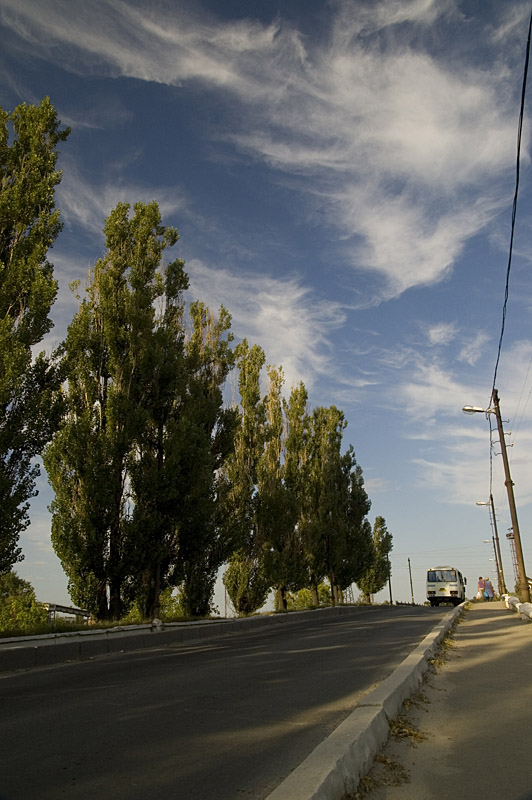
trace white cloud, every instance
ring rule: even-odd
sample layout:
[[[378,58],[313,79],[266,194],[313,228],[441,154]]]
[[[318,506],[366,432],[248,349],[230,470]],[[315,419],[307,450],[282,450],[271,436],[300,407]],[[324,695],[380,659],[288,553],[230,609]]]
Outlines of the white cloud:
[[[418,420],[431,419],[436,415],[453,416],[469,401],[464,400],[464,385],[457,380],[437,362],[424,363],[420,358],[416,366],[416,379],[405,382],[400,388],[400,395],[404,403],[406,413]]]
[[[416,468],[416,485],[436,490],[442,501],[467,505],[490,495],[490,424],[485,414],[466,416],[461,410],[464,405],[474,405],[488,409],[490,404],[492,365],[488,364],[486,369],[459,373],[454,362],[452,370],[443,359],[424,358],[419,354],[409,350],[410,370],[406,365],[407,354],[404,350],[395,386],[389,390],[396,403],[396,411],[401,417],[405,439],[423,445],[412,450],[411,462]],[[518,342],[509,348],[501,365],[499,377],[505,392],[500,396],[501,412],[508,443],[513,445],[508,452],[519,505],[523,506],[532,503],[532,490],[530,486],[530,456],[532,440],[532,340]],[[504,477],[495,417],[491,416],[493,489],[497,494],[497,503],[505,504]],[[388,365],[393,363],[388,353]]]
[[[451,14],[457,10],[455,0],[394,0],[378,1],[366,6],[361,5],[357,8],[356,15],[352,14],[353,6],[348,2],[341,2],[337,5],[342,9],[336,27],[336,37],[349,36],[351,31],[355,30],[359,34],[369,34],[398,25],[406,23],[415,23],[425,25],[433,25],[440,16]]]
[[[78,170],[72,160],[63,159],[61,163],[63,170],[63,179],[57,190],[57,204],[60,208],[62,216],[67,226],[80,226],[86,232],[101,237],[103,244],[103,229],[106,219],[114,207],[120,202],[129,202],[132,206],[137,202],[147,203],[156,200],[159,205],[162,217],[166,219],[184,208],[186,204],[185,196],[177,189],[171,189],[164,187],[152,187],[135,185],[126,182],[119,177],[109,179],[100,184],[88,181]]]
[[[429,341],[431,345],[447,345],[454,339],[457,333],[457,326],[453,323],[446,323],[442,322],[428,327],[427,333]]]
[[[479,331],[474,335],[472,339],[463,346],[458,356],[458,360],[473,366],[478,362],[485,350],[485,345],[490,341],[491,337],[486,332]]]
[[[200,299],[214,310],[223,304],[232,314],[232,329],[238,338],[248,338],[250,344],[257,343],[264,349],[268,363],[276,366],[283,365],[287,388],[302,380],[309,391],[318,377],[328,377],[341,382],[342,377],[333,357],[331,340],[332,332],[345,323],[345,313],[338,304],[319,300],[295,278],[276,280],[270,277],[251,274],[234,274],[224,269],[211,268],[197,260],[187,260],[186,268],[190,278],[190,294],[193,299]]]
[[[177,12],[172,4],[138,8],[129,2],[102,0],[95,15],[89,3],[59,0],[2,0],[2,20],[37,52],[75,71],[89,71],[175,85],[190,82],[228,92],[242,104],[228,137],[250,157],[263,160],[294,180],[299,191],[328,205],[328,223],[336,228],[339,238],[353,241],[350,250],[353,266],[385,279],[381,297],[394,297],[414,286],[436,283],[448,274],[469,238],[483,229],[506,197],[497,186],[497,203],[491,196],[494,180],[513,163],[517,111],[504,66],[504,39],[491,69],[463,61],[468,52],[451,24],[463,17],[454,1],[408,0],[362,4],[346,1],[332,4],[330,39],[316,44],[285,23],[262,24],[249,18],[225,23],[186,3]],[[71,192],[70,207],[88,225],[97,217],[94,201],[75,203]],[[444,42],[439,56],[430,55],[423,45],[424,33],[432,37],[435,23]],[[102,201],[109,207],[118,194],[108,187]],[[514,36],[514,27],[508,24],[505,35]]]

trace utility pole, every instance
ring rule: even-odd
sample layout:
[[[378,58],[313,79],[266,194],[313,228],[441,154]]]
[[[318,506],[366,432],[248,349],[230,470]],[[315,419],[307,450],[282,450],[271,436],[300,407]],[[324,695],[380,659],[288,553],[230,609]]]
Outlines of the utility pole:
[[[496,417],[505,474],[505,483],[507,490],[511,518],[513,530],[519,577],[518,586],[518,592],[521,602],[530,602],[530,592],[527,580],[518,522],[513,489],[514,484],[511,478],[505,438],[500,411],[498,393],[497,389],[493,389],[492,398],[494,412]]]
[[[411,595],[412,601],[412,605],[415,605],[414,596],[413,584],[412,579],[411,565],[410,558],[408,558],[408,562],[410,581]]]
[[[390,605],[393,605],[392,593],[391,578],[391,568],[389,556],[389,552],[385,555],[387,556],[388,568],[388,581],[389,589]]]
[[[495,512],[494,500],[492,494],[490,494],[490,504],[492,515],[494,534],[493,538],[498,576],[498,582],[499,594],[506,594],[507,590],[504,577],[501,554]]]

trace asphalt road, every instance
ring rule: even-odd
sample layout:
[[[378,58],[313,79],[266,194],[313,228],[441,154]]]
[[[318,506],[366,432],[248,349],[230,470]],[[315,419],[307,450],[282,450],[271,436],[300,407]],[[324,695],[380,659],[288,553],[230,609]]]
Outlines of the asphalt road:
[[[449,610],[423,607],[355,607],[352,614],[326,619],[319,615],[314,618],[199,642],[98,658],[92,660],[0,676],[0,795],[3,800],[55,800],[65,797],[83,800],[235,800],[240,797],[261,800],[319,744],[351,711],[359,699],[389,674]]]

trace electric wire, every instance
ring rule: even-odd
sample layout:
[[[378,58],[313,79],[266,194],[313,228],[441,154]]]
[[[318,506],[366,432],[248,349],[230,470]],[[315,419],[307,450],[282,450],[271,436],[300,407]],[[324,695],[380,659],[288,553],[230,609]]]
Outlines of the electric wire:
[[[523,125],[526,95],[527,80],[530,56],[530,49],[532,29],[532,11],[529,22],[522,87],[517,139],[517,149],[516,160],[515,183],[511,220],[511,228],[508,259],[507,265],[504,297],[500,335],[498,345],[491,392],[488,408],[490,407],[495,390],[505,328],[509,293],[510,277],[512,261],[519,190],[521,154],[522,131]],[[494,429],[492,423],[491,414],[487,413],[490,429],[490,455],[489,478],[490,497],[493,491],[493,455],[494,439],[493,435]],[[506,446],[503,441],[500,446]]]
[[[514,426],[514,436],[518,431],[524,416],[524,414],[530,400],[532,393],[532,388],[530,389],[527,397],[524,403],[522,410],[520,408],[522,398],[527,384],[530,371],[532,364],[532,355],[528,364],[528,365],[525,377],[515,412],[514,411],[513,419],[517,418],[518,412],[521,411],[519,419],[516,426]]]
[[[495,389],[505,327],[509,292],[509,283],[512,260],[518,197],[519,189],[522,133],[524,114],[527,81],[530,53],[530,47],[532,27],[532,12],[529,23],[522,88],[517,140],[517,147],[516,170],[514,197],[512,206],[511,229],[508,261],[507,266],[501,328],[495,365],[492,388],[492,396]]]

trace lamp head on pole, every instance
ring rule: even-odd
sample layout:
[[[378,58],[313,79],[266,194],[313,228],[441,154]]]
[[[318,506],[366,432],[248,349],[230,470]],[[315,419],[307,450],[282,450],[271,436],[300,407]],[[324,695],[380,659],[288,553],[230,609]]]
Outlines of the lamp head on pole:
[[[464,413],[468,414],[481,413],[487,413],[486,409],[479,407],[466,405],[462,409]]]

